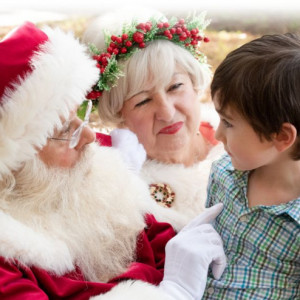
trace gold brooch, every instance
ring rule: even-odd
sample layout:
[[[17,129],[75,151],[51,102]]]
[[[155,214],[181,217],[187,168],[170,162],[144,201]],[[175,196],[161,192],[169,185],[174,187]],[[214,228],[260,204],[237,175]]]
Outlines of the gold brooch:
[[[170,208],[175,199],[175,194],[172,190],[170,186],[167,184],[161,183],[157,183],[159,184],[150,184],[150,190],[152,198],[156,201],[156,202],[164,207],[166,207]]]

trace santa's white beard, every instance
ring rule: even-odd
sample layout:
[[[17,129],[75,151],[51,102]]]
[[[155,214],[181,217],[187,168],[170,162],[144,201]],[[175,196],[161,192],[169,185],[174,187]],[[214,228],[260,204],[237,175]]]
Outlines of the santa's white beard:
[[[6,194],[1,196],[6,199],[0,203],[2,210],[39,232],[51,237],[64,241],[67,245],[76,264],[83,272],[87,280],[96,281],[106,281],[124,271],[135,258],[136,242],[138,236],[145,226],[144,222],[145,204],[148,193],[147,186],[134,175],[130,173],[122,162],[116,150],[92,145],[87,148],[80,162],[73,168],[69,170],[57,169],[49,169],[37,158],[27,163],[24,167],[15,177],[15,187]]]

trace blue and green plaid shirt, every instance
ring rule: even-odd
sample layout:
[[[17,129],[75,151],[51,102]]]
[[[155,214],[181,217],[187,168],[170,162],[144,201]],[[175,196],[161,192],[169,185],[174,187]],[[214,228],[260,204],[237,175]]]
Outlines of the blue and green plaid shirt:
[[[213,164],[209,181],[207,207],[223,201],[224,209],[215,221],[215,228],[221,236],[224,243],[225,252],[228,260],[228,264],[220,280],[214,280],[212,275],[209,271],[208,281],[203,299],[272,299],[300,299],[300,197],[285,204],[274,206],[258,206],[249,208],[247,198],[247,188],[249,172],[243,172],[233,169],[230,156],[226,155]]]

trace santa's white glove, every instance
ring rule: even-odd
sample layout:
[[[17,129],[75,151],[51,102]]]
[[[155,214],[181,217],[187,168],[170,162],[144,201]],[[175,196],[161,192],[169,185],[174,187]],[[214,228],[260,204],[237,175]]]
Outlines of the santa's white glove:
[[[213,275],[216,279],[220,278],[226,266],[226,257],[223,248],[223,244],[219,235],[209,223],[213,221],[223,208],[223,204],[220,203],[206,210],[187,225],[172,239],[166,244],[166,255],[164,276],[163,281],[159,284],[159,289],[164,291],[172,300],[190,300],[201,299],[205,289],[209,266],[211,266]]]
[[[114,129],[110,134],[111,136],[112,146],[120,150],[122,157],[129,169],[138,174],[142,166],[146,159],[146,152],[142,144],[140,144],[137,137],[133,132],[128,129]]]

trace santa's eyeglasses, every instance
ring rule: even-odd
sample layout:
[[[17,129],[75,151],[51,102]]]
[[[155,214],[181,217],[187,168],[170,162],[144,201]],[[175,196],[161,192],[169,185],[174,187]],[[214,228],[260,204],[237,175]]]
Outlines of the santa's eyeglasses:
[[[74,130],[74,126],[72,126],[72,120],[69,120],[65,122],[62,128],[58,134],[48,139],[60,141],[65,141],[69,142],[69,148],[74,148],[78,145],[83,129],[87,124],[88,126],[89,118],[91,113],[92,107],[92,102],[90,99],[88,102],[86,111],[84,119],[82,123]]]

